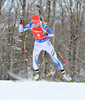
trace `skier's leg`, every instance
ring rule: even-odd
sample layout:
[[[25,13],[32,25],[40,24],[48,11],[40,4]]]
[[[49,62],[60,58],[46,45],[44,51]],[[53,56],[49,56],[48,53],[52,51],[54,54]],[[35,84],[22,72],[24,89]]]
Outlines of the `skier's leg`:
[[[38,57],[40,52],[36,49],[34,49],[33,52],[33,66],[34,70],[38,70],[39,69],[38,66]]]
[[[55,62],[59,69],[59,68],[65,80],[70,81],[73,80],[66,73],[60,61],[58,60],[56,53],[54,54],[54,56],[51,56],[53,60]],[[55,52],[55,51],[54,51]]]
[[[33,51],[33,65],[35,77],[34,75],[33,79],[35,80],[39,80],[40,76],[39,77],[39,72],[38,61],[38,57],[40,53],[41,50],[38,43],[35,42],[34,48]]]
[[[60,70],[65,80],[66,79],[67,81],[71,81],[72,80],[66,73],[62,65],[62,64],[58,59],[55,51],[52,45],[51,44],[50,42],[48,46],[47,44],[46,52],[47,51],[48,52],[55,63]],[[48,41],[47,43],[48,44]]]
[[[52,50],[51,55],[50,53],[51,57],[57,66],[60,70],[64,70],[62,63],[61,63],[57,57],[55,50]]]
[[[53,60],[56,64],[60,70],[65,80],[70,81],[72,80],[66,73],[61,63],[58,59],[56,54],[54,50],[54,55],[51,55],[51,56]]]
[[[63,66],[62,65],[62,64],[57,57],[56,53],[53,47],[49,41],[48,40],[46,46],[45,50],[48,52],[55,63],[60,70],[64,70]]]

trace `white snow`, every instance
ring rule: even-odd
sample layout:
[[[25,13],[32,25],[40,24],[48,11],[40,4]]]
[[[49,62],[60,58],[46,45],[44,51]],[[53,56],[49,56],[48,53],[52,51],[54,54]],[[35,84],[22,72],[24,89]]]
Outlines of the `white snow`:
[[[34,82],[30,81],[25,82],[21,82],[5,81],[0,81],[0,100],[85,100],[85,83],[74,83],[58,82],[44,82],[46,81],[40,82],[42,81],[38,82]]]

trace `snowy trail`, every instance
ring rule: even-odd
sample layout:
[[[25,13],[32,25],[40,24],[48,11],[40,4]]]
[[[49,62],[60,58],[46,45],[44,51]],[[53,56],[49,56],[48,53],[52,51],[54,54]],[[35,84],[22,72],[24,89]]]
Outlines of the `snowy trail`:
[[[26,82],[20,82],[4,81],[0,81],[0,100],[85,100],[85,83],[74,83],[58,82],[28,82],[30,81]]]

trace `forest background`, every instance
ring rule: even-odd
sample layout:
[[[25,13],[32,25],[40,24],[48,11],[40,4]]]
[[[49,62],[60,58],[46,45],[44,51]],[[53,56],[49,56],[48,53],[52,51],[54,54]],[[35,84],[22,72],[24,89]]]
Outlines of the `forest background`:
[[[85,81],[85,0],[30,0],[0,0],[0,80],[15,80],[20,78],[26,78],[26,71],[24,54],[23,37],[21,32],[20,34],[18,30],[20,21],[20,16],[23,12],[24,20],[24,25],[27,25],[31,20],[32,16],[36,14],[39,15],[36,5],[40,5],[40,9],[42,13],[41,16],[43,20],[49,27],[53,32],[55,36],[51,39],[51,40],[53,44],[63,56],[66,61],[68,62],[75,74],[71,71],[58,54],[57,55],[59,59],[62,63],[65,69],[67,74],[73,78],[74,80],[78,80],[78,78],[82,81]],[[41,79],[44,79],[50,81],[64,81],[64,80],[59,70],[56,65],[52,60],[48,53],[44,51],[42,51],[39,56],[39,59],[38,59],[41,77]],[[27,57],[28,78],[32,77],[33,73],[32,57],[32,53],[35,39],[31,31],[32,30],[29,30],[25,31],[25,37],[27,56]],[[78,77],[74,75],[76,74]]]

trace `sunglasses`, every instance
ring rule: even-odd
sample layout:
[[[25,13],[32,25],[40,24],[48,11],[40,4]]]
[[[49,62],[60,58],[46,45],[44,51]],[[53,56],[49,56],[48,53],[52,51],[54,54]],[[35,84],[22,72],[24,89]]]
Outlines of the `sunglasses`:
[[[32,21],[32,24],[37,25],[39,24],[37,23],[33,23]]]

